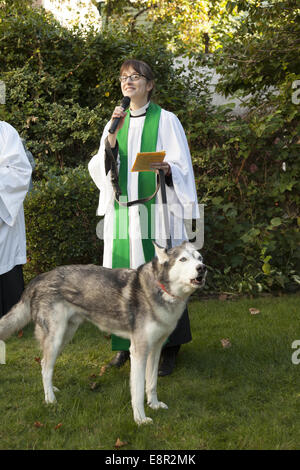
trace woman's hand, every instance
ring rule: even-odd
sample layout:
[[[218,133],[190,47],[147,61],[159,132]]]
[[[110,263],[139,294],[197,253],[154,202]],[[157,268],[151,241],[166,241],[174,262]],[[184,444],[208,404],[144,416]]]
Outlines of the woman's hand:
[[[116,118],[120,118],[119,124],[118,125],[114,134],[110,134],[110,132],[108,136],[108,140],[109,142],[111,147],[114,148],[116,144],[116,140],[118,131],[123,127],[125,118],[126,117],[126,113],[122,107],[121,106],[117,106],[114,110],[112,116],[111,121]]]
[[[159,163],[153,163],[151,166],[151,167],[158,175],[159,171],[157,170],[163,170],[165,175],[166,176],[171,174],[171,169],[170,165],[166,162],[163,162]]]

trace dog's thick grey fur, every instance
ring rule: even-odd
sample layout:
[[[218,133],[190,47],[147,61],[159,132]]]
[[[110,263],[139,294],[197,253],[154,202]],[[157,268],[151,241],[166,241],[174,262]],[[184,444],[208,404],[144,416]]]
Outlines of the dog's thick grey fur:
[[[51,403],[55,401],[52,379],[55,362],[64,347],[72,338],[79,325],[86,320],[91,322],[106,332],[110,332],[122,337],[130,339],[131,372],[130,377],[132,406],[135,421],[139,424],[153,421],[145,416],[144,405],[144,388],[146,379],[146,392],[148,405],[154,409],[168,407],[158,400],[156,391],[158,364],[162,345],[174,329],[185,308],[188,298],[194,290],[205,285],[206,269],[202,262],[201,256],[189,242],[183,244],[168,251],[155,244],[156,256],[152,261],[143,265],[137,269],[110,269],[93,265],[62,266],[38,276],[30,282],[19,302],[0,321],[0,340],[5,340],[15,332],[21,329],[31,321],[35,322],[35,332],[43,350],[42,375],[46,403]]]

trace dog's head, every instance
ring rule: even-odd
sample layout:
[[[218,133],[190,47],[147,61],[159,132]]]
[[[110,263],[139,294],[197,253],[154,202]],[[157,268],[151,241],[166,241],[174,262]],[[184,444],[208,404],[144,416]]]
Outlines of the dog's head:
[[[205,266],[201,255],[195,248],[192,243],[184,242],[180,245],[168,250],[154,243],[156,255],[159,263],[163,266],[164,276],[168,276],[168,284],[187,293],[190,293],[196,289],[204,286],[207,272],[206,266]]]

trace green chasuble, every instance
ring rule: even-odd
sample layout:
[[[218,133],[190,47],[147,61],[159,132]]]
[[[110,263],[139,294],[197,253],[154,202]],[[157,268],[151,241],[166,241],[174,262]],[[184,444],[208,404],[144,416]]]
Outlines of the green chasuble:
[[[115,201],[114,228],[114,234],[112,258],[112,268],[130,268],[130,248],[128,230],[129,219],[128,208],[121,206]],[[152,152],[156,151],[159,124],[161,109],[158,105],[151,102],[147,110],[143,128],[140,152]],[[119,183],[122,193],[121,200],[127,199],[128,152],[128,133],[130,121],[130,112],[128,109],[122,129],[118,133],[117,141],[118,139],[120,161],[119,178]],[[148,216],[147,232],[146,234],[141,226],[143,251],[146,263],[154,257],[154,247],[152,243],[151,229],[154,221],[151,221],[151,205],[155,203],[155,198],[145,203]],[[156,172],[139,172],[138,179],[138,199],[147,197],[155,192],[156,186]],[[128,350],[130,345],[130,341],[116,336],[112,334],[112,350]],[[155,232],[152,228],[154,234]]]

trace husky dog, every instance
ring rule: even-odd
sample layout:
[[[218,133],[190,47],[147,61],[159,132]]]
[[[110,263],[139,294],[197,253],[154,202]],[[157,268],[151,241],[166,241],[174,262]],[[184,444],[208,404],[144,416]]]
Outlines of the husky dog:
[[[147,403],[152,409],[167,408],[165,403],[158,401],[156,389],[158,366],[162,345],[174,329],[185,308],[189,296],[198,288],[204,286],[206,275],[206,268],[198,251],[188,242],[168,250],[155,244],[156,258],[136,269],[111,269],[94,265],[79,265],[61,266],[38,276],[30,282],[19,302],[0,321],[0,340],[6,339],[31,321],[35,322],[35,333],[43,351],[42,368],[42,377],[46,403],[53,403],[55,399],[52,377],[56,359],[82,322],[88,320],[105,332],[110,332],[130,340],[131,371],[130,375],[131,397],[134,419],[139,424],[151,422],[151,418],[146,417],[144,409],[144,389],[146,380]]]

